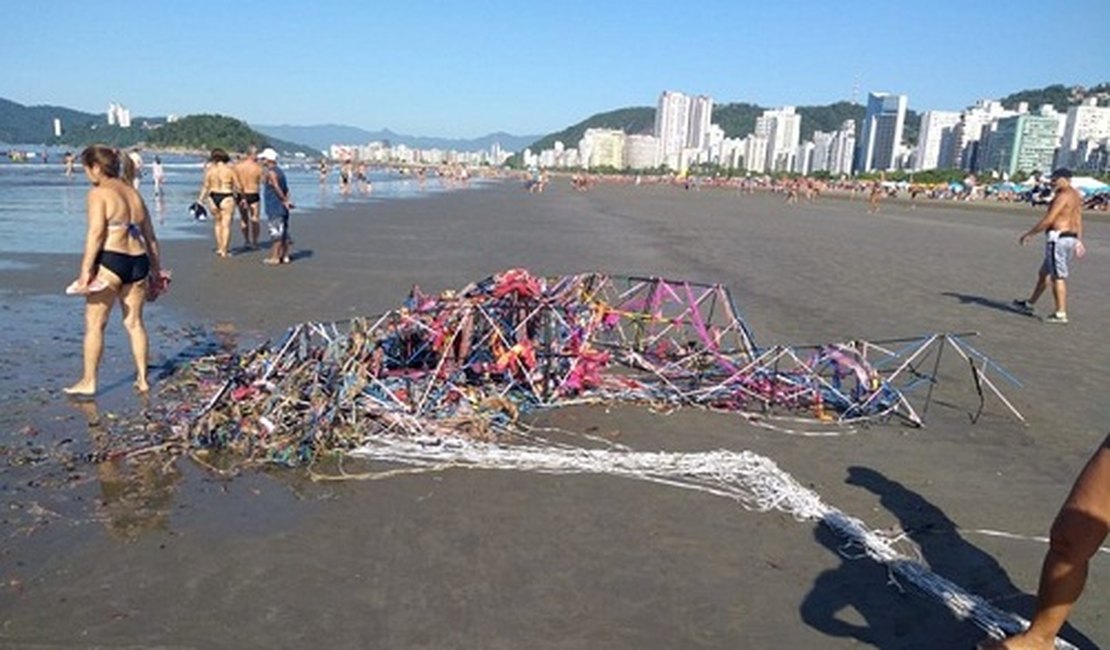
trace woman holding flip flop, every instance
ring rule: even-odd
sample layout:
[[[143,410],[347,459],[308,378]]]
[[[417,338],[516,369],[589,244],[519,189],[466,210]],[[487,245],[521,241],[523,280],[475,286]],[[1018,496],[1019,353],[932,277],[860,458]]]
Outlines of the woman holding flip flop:
[[[103,350],[103,335],[113,305],[118,299],[123,313],[123,322],[129,337],[137,371],[136,390],[148,391],[147,372],[148,340],[142,314],[144,302],[148,299],[147,277],[162,278],[158,242],[142,198],[134,188],[120,179],[121,161],[117,151],[101,145],[93,145],[82,151],[81,158],[85,173],[92,185],[87,197],[87,236],[77,280],[67,289],[67,293],[84,294],[86,298],[83,375],[79,381],[63,390],[68,395],[91,396],[96,392],[97,371]]]

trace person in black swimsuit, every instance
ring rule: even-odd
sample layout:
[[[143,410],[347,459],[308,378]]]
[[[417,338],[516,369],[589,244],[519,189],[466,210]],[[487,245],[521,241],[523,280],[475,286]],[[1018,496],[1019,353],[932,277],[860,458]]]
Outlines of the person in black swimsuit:
[[[202,204],[207,197],[211,201],[216,249],[218,257],[228,257],[230,253],[230,226],[235,209],[234,197],[239,188],[238,180],[230,164],[230,157],[226,151],[218,148],[212,150],[209,165],[205,172],[203,183],[197,202]]]
[[[77,279],[71,286],[72,292],[86,295],[83,375],[79,381],[63,390],[67,395],[91,396],[96,393],[98,368],[104,345],[103,334],[114,303],[119,301],[123,314],[123,322],[129,337],[137,371],[135,388],[143,393],[149,389],[147,378],[148,340],[143,317],[148,274],[160,274],[159,245],[148,213],[140,195],[131,184],[120,179],[121,162],[118,152],[105,146],[93,145],[82,151],[81,158],[87,176],[92,184],[88,197],[88,226],[85,246]]]

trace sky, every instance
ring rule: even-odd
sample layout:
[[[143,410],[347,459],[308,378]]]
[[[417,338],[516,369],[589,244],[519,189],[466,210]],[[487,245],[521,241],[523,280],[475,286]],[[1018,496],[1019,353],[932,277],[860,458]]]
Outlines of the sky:
[[[629,106],[654,106],[663,89],[711,96],[716,103],[748,102],[766,106],[826,104],[881,91],[908,95],[911,110],[958,110],[978,100],[1057,83],[1089,85],[1110,81],[1110,43],[1096,26],[1110,24],[1109,0],[907,1],[679,1],[568,0],[503,2],[499,0],[442,1],[143,0],[25,2],[4,0],[4,46],[0,53],[0,96],[26,105],[53,104],[102,114],[110,101],[122,102],[136,117],[219,112],[261,125],[333,123],[421,136],[476,137],[499,131],[523,136],[558,131],[593,114]]]

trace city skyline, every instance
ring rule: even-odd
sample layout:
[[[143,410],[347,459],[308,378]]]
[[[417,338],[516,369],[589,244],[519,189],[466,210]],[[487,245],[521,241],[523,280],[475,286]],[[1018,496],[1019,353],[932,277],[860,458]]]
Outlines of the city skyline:
[[[661,3],[564,3],[549,7],[526,7],[510,3],[375,6],[330,1],[306,9],[288,2],[218,4],[203,0],[184,6],[135,5],[116,13],[65,0],[46,11],[33,7],[11,13],[8,29],[24,42],[52,45],[8,49],[0,96],[28,105],[55,104],[100,113],[107,101],[124,101],[134,115],[224,113],[257,124],[340,124],[428,136],[473,137],[499,131],[520,134],[551,133],[601,111],[643,104],[661,88],[677,87],[727,103],[744,101],[764,106],[821,105],[851,99],[864,104],[869,89],[888,88],[912,97],[914,107],[958,111],[978,99],[1056,83],[1090,85],[1103,82],[1110,45],[1075,38],[1076,25],[1110,15],[1104,2],[1071,0],[1053,6],[1060,20],[1013,20],[1000,29],[982,27],[998,20],[992,9],[948,2],[891,9],[888,3],[859,2],[830,11],[820,2],[799,2],[790,10],[710,2],[680,13]],[[90,34],[114,36],[104,63],[78,64],[76,55]],[[1023,1],[1007,6],[1011,15],[1043,15],[1041,5]],[[813,48],[782,48],[779,28],[789,28],[792,42],[813,43]],[[1075,49],[1072,53],[1043,54],[1054,41]],[[1019,43],[1043,43],[1045,48],[1017,47]],[[941,35],[955,47],[937,47]],[[219,14],[220,20],[204,25],[205,17]],[[984,51],[1006,56],[977,56]]]

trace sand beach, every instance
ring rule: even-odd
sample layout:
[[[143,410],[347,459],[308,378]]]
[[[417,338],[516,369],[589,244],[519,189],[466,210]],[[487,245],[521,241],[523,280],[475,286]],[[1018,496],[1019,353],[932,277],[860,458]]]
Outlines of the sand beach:
[[[867,559],[851,559],[826,529],[778,514],[749,512],[727,499],[605,476],[552,477],[508,472],[457,470],[377,481],[315,482],[302,470],[275,469],[222,478],[186,459],[130,468],[50,463],[51,449],[89,449],[114,420],[143,410],[142,400],[130,392],[131,361],[115,315],[95,403],[72,403],[59,393],[80,369],[81,303],[61,295],[79,260],[73,255],[3,254],[0,266],[0,427],[5,455],[0,461],[0,647],[332,648],[967,648],[983,635],[938,605],[889,583],[887,572]],[[955,368],[938,389],[924,429],[883,423],[815,438],[755,427],[739,417],[690,409],[661,414],[630,407],[581,407],[540,414],[538,423],[610,437],[638,450],[750,450],[766,456],[829,502],[877,529],[906,531],[934,571],[1010,610],[1029,617],[1048,526],[1082,464],[1108,431],[1109,306],[1099,287],[1110,287],[1110,224],[1091,218],[1084,233],[1089,252],[1069,280],[1071,324],[1053,327],[1011,309],[1008,302],[1029,292],[1041,255],[1040,245],[1018,247],[1017,237],[1043,214],[1024,205],[971,210],[938,202],[889,202],[870,216],[863,201],[833,198],[787,206],[779,195],[668,186],[599,185],[580,193],[558,178],[545,192],[531,195],[509,180],[472,190],[293,213],[294,262],[277,268],[263,265],[261,251],[216,259],[210,240],[174,240],[164,246],[174,288],[149,309],[154,362],[163,373],[198,352],[274,338],[294,323],[380,313],[399,304],[414,284],[437,293],[515,266],[543,275],[595,270],[726,283],[761,345],[902,337],[934,332],[979,332],[971,343],[1022,380],[1023,387],[1002,387],[1028,421],[1021,424],[989,398],[978,422],[969,422],[978,402],[968,375]],[[1085,649],[1110,642],[1110,555],[1099,554],[1065,637]]]

